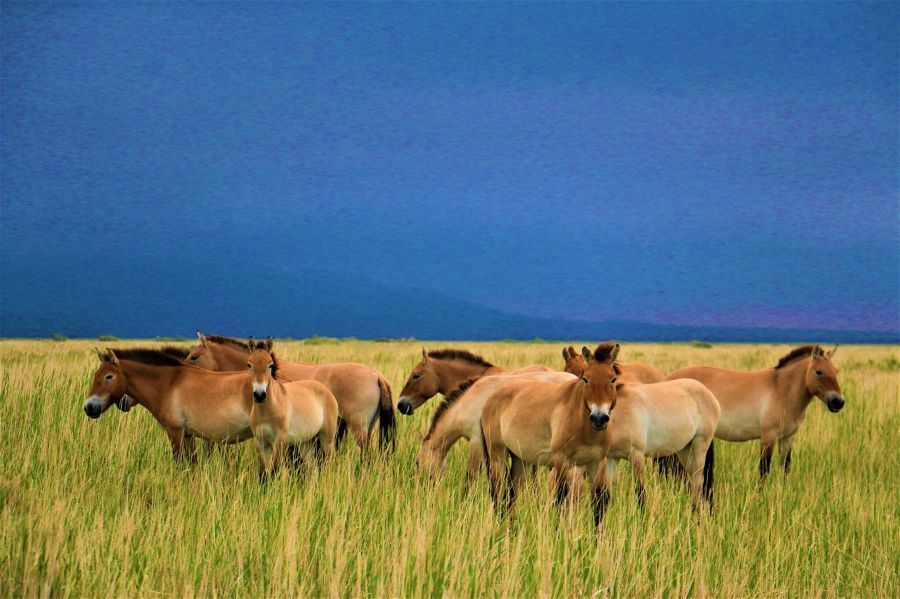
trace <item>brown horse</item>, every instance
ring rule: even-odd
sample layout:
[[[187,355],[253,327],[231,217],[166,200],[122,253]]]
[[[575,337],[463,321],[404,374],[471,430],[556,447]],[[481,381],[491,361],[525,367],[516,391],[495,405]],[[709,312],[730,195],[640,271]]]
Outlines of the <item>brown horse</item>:
[[[446,395],[468,380],[474,380],[486,376],[508,373],[506,369],[492,364],[481,357],[464,350],[446,349],[429,352],[423,348],[421,361],[411,372],[401,392],[397,407],[402,414],[410,415],[426,401],[439,393]],[[551,368],[538,365],[533,365],[512,371],[515,374],[531,372],[553,372]]]
[[[245,372],[229,373],[210,372],[184,365],[179,357],[177,348],[167,348],[162,350],[144,349],[107,350],[105,354],[97,351],[101,363],[94,375],[88,397],[83,406],[86,414],[93,419],[99,418],[113,403],[123,411],[129,411],[134,404],[144,405],[166,432],[176,461],[180,461],[185,457],[195,461],[194,436],[217,443],[228,443],[244,441],[252,436],[249,419],[252,402],[249,398],[250,385]]]
[[[272,351],[272,340],[254,343],[252,336],[248,344],[249,355],[247,365],[250,375],[249,379],[253,399],[249,422],[256,444],[259,463],[260,479],[264,480],[278,470],[286,453],[291,456],[295,465],[313,455],[319,463],[333,453],[337,428],[338,408],[336,400],[329,389],[317,381],[309,380],[283,382],[277,379],[278,364]]]
[[[285,380],[315,380],[325,385],[334,395],[338,403],[341,419],[338,432],[338,444],[347,427],[359,446],[364,449],[368,447],[370,434],[377,416],[379,423],[379,435],[382,447],[395,447],[396,426],[391,388],[385,378],[376,370],[365,365],[356,363],[308,364],[278,360],[279,377]],[[197,330],[199,345],[193,349],[185,359],[185,363],[209,370],[220,371],[246,370],[248,351],[246,343],[233,338],[214,335],[204,335]]]
[[[794,437],[803,421],[806,409],[814,396],[819,398],[831,412],[839,412],[846,403],[837,379],[838,370],[831,359],[838,347],[827,353],[819,345],[809,345],[795,349],[781,358],[774,368],[748,372],[705,366],[688,366],[669,374],[668,380],[689,378],[700,381],[714,393],[719,401],[722,413],[716,433],[717,438],[736,442],[761,439],[761,455],[759,463],[759,481],[763,481],[768,473],[775,444],[779,444],[781,460],[784,471],[788,472],[791,461],[791,450]]]
[[[665,375],[660,371],[651,365],[638,362],[623,362],[618,363],[621,373],[618,379],[620,383],[655,383],[665,380]],[[564,371],[581,377],[588,364],[582,354],[588,350],[583,347],[581,353],[576,352],[573,346],[563,349],[562,353],[565,364]]]
[[[443,469],[448,452],[459,439],[464,438],[469,442],[469,459],[467,469],[467,484],[471,483],[477,476],[484,459],[481,435],[481,412],[486,401],[499,385],[509,380],[530,380],[559,383],[575,379],[574,375],[560,372],[532,372],[527,373],[495,375],[468,380],[447,395],[435,411],[429,429],[423,440],[417,458],[417,464],[422,471],[432,475],[440,473]]]
[[[709,390],[694,381],[676,381],[651,384],[623,384],[618,382],[619,368],[615,361],[619,351],[618,344],[607,343],[599,345],[594,353],[583,352],[588,365],[581,378],[565,383],[546,383],[531,381],[511,381],[503,383],[487,401],[482,412],[482,428],[491,492],[496,508],[501,508],[505,476],[507,510],[512,506],[526,463],[553,466],[559,474],[556,478],[558,502],[562,503],[568,493],[569,471],[574,466],[586,466],[588,480],[592,480],[592,504],[596,525],[600,522],[609,498],[609,489],[615,470],[615,460],[629,459],[635,472],[639,505],[643,503],[644,456],[658,456],[676,453],[689,474],[694,508],[701,502],[701,493],[712,500],[712,440],[719,417],[719,404]],[[506,461],[511,459],[511,467],[506,475]]]

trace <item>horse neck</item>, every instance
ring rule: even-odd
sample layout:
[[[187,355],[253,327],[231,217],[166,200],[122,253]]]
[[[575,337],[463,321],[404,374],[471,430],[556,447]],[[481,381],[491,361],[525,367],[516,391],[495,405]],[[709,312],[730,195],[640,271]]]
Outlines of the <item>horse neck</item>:
[[[775,370],[775,382],[779,400],[783,406],[791,408],[797,413],[801,413],[809,404],[813,396],[808,389],[805,378],[808,365],[808,358],[804,358]]]
[[[127,378],[126,394],[133,398],[135,402],[143,406],[159,420],[163,405],[175,381],[175,367],[154,366],[128,360],[120,360],[120,367]]]
[[[459,360],[449,360],[433,359],[433,367],[440,381],[439,392],[445,395],[470,378],[479,377],[489,368],[483,366]]]
[[[214,351],[218,371],[239,371],[245,369],[248,355],[248,352],[226,344],[210,342],[209,348]]]

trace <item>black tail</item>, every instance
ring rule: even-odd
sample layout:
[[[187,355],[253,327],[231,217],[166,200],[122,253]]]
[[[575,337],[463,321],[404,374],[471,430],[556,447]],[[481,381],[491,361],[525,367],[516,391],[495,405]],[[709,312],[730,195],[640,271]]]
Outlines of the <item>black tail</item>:
[[[707,451],[703,469],[703,476],[702,491],[705,498],[709,503],[710,509],[712,508],[713,500],[714,468],[714,440],[712,440]]]
[[[396,422],[395,418],[391,387],[383,377],[379,375],[379,406],[378,410],[379,424],[379,440],[383,450],[389,446],[392,453],[396,447]]]
[[[340,447],[341,442],[346,435],[347,425],[346,421],[342,418],[338,416],[338,427],[336,432],[335,441],[335,447],[336,449]]]

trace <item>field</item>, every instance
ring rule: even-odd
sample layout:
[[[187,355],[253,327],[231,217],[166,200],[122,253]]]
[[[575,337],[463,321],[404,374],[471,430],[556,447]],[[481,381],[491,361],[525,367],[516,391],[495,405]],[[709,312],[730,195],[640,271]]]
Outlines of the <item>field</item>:
[[[92,346],[160,345],[156,343],[71,341],[3,341],[0,392],[0,596],[276,596],[767,596],[900,596],[900,348],[844,345],[835,356],[848,406],[833,415],[814,399],[794,446],[794,461],[788,478],[775,468],[764,490],[755,491],[758,445],[717,443],[716,452],[716,511],[712,516],[692,517],[688,496],[653,474],[649,479],[647,510],[637,510],[629,466],[622,464],[606,521],[596,533],[586,501],[559,516],[543,473],[521,496],[514,519],[498,521],[493,512],[484,478],[467,494],[462,484],[466,453],[461,445],[453,449],[445,477],[435,483],[417,476],[414,454],[439,397],[409,418],[398,414],[399,436],[397,454],[360,466],[359,451],[349,443],[320,472],[259,486],[252,442],[203,454],[195,468],[174,465],[164,433],[143,407],[124,415],[112,408],[98,422],[87,419],[81,407],[97,362]],[[351,360],[371,364],[385,373],[397,396],[408,372],[419,360],[421,343],[330,341],[315,343],[277,342],[279,357],[317,362]],[[772,367],[789,346],[658,344],[625,344],[621,359],[647,361],[666,371],[694,362],[746,369]],[[428,348],[466,347],[499,365],[514,367],[536,362],[561,368],[560,343],[427,343]]]

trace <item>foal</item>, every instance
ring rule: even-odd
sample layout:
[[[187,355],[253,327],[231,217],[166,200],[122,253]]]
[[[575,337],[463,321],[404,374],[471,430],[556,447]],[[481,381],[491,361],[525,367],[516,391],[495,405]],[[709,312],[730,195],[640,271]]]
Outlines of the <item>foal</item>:
[[[759,482],[762,483],[769,471],[775,444],[779,445],[782,466],[785,472],[789,471],[793,439],[804,419],[806,410],[814,396],[819,398],[832,413],[839,412],[846,403],[837,379],[838,370],[831,360],[837,348],[827,352],[817,345],[809,345],[795,349],[782,357],[774,368],[749,372],[704,366],[690,366],[677,370],[668,376],[666,380],[693,379],[700,381],[715,394],[721,405],[722,416],[715,437],[729,441],[761,440],[761,454],[759,464]]]
[[[651,365],[638,362],[622,362],[618,363],[621,373],[618,379],[620,383],[655,383],[665,380],[665,375],[660,371]],[[581,377],[588,364],[582,354],[590,351],[583,347],[581,353],[577,353],[573,346],[562,349],[562,355],[565,363],[564,371]]]
[[[615,472],[615,460],[630,459],[637,481],[638,502],[643,503],[644,456],[659,456],[675,453],[689,473],[694,508],[701,503],[701,486],[707,499],[712,497],[712,460],[711,443],[719,417],[719,404],[710,391],[694,381],[678,381],[653,384],[623,384],[618,382],[619,368],[615,361],[619,351],[619,344],[606,343],[598,346],[594,353],[583,352],[587,367],[580,379],[558,384],[529,381],[512,381],[502,384],[487,401],[482,412],[482,428],[491,492],[496,507],[500,508],[507,460],[512,460],[506,483],[506,509],[512,507],[526,463],[553,466],[557,471],[557,501],[562,503],[568,493],[569,471],[573,466],[585,466],[592,485],[592,502],[595,524],[599,524],[609,499],[609,487]]]
[[[320,463],[334,451],[338,414],[338,407],[334,395],[323,385],[316,381],[304,381],[283,382],[277,379],[277,363],[272,350],[272,339],[268,338],[266,342],[254,342],[251,336],[248,345],[250,352],[247,364],[249,375],[248,396],[252,394],[252,406],[249,419],[258,454],[260,479],[264,480],[279,469],[286,453],[292,457],[295,464],[313,454]]]

